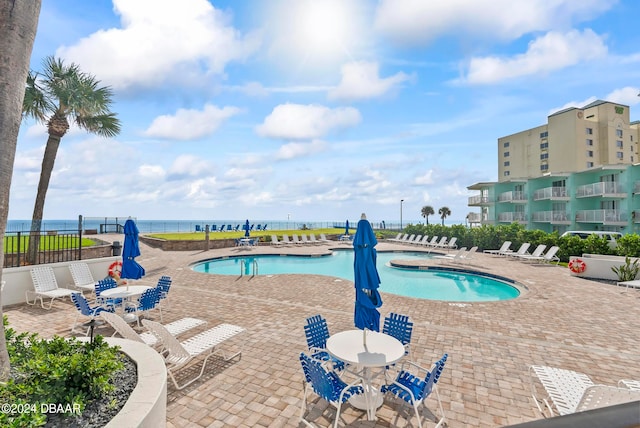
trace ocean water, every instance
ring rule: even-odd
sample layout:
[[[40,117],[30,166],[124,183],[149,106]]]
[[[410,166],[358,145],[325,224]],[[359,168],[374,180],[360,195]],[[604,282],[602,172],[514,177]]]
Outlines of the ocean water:
[[[195,231],[197,227],[203,230],[207,224],[211,229],[214,224],[217,230],[223,225],[231,225],[233,229],[238,225],[241,231],[247,219],[235,220],[224,219],[220,220],[146,220],[133,218],[136,222],[140,233],[157,233],[190,232]],[[267,230],[301,230],[305,228],[311,229],[337,227],[345,228],[345,220],[320,222],[314,221],[256,220],[248,219],[253,226],[255,231],[260,224],[261,228],[267,225]],[[93,229],[112,233],[117,231],[117,225],[123,226],[128,217],[106,217],[102,218],[92,217],[85,217],[82,221],[82,230]],[[66,220],[42,220],[41,231],[66,231],[79,230],[79,219],[68,219]],[[30,231],[31,220],[8,220],[6,232]],[[384,226],[388,229],[395,230],[399,228],[399,224],[386,222]],[[351,233],[355,233],[356,220],[349,220]],[[382,224],[374,222],[374,228],[382,228]],[[404,225],[410,224],[403,221]]]

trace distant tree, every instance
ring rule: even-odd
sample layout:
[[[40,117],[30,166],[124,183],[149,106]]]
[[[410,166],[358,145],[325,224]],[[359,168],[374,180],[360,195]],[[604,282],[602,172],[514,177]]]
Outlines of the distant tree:
[[[39,247],[39,233],[41,229],[45,199],[61,139],[68,132],[70,118],[79,128],[103,137],[113,137],[120,133],[120,122],[110,110],[112,102],[112,90],[108,87],[98,87],[100,82],[93,76],[81,71],[77,64],[66,65],[62,60],[49,56],[43,62],[43,73],[41,77],[36,73],[28,72],[23,107],[24,116],[33,118],[47,126],[48,138],[45,149],[32,219],[28,256],[29,263],[35,263]]]
[[[19,130],[21,119],[21,106],[24,95],[24,83],[29,71],[29,63],[36,33],[41,6],[41,0],[22,1],[8,0],[0,0],[0,86],[2,90],[0,94],[0,242],[4,242],[8,215],[10,191]],[[10,371],[10,362],[3,329],[0,339],[0,380],[7,381]],[[0,266],[3,266],[4,256],[4,246],[0,244]],[[3,319],[2,305],[0,293],[0,320]],[[0,281],[2,278],[2,269],[0,269]]]
[[[439,213],[441,220],[442,218],[442,224],[444,227],[444,222],[445,218],[451,215],[451,212],[449,208],[445,206],[443,207],[441,207],[438,211],[438,215]]]
[[[421,210],[421,214],[426,220],[426,225],[430,225],[429,224],[428,218],[430,214],[431,215],[435,214],[435,212],[432,206],[423,206]]]

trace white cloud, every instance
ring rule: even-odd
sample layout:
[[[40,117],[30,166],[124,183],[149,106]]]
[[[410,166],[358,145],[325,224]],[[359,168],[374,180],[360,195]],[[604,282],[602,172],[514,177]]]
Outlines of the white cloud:
[[[184,141],[196,139],[210,135],[216,131],[225,120],[239,113],[240,109],[233,107],[225,107],[221,109],[208,103],[203,110],[183,109],[179,109],[175,115],[163,115],[155,118],[149,127],[144,133],[145,136],[160,138],[180,140]]]
[[[321,137],[332,131],[354,126],[361,122],[361,115],[357,109],[349,107],[332,109],[319,105],[304,105],[288,103],[276,106],[273,110],[256,129],[258,134],[265,137],[296,140],[307,140]]]
[[[164,170],[165,169],[158,165],[154,165],[142,164],[138,169],[138,174],[142,177],[153,179],[163,179],[166,175]]]
[[[466,81],[472,84],[489,84],[512,78],[540,73],[545,73],[606,56],[607,48],[603,42],[602,38],[588,28],[582,32],[575,30],[566,33],[550,32],[536,39],[529,44],[527,52],[510,58],[503,58],[495,56],[471,59]]]
[[[196,177],[206,175],[211,175],[212,167],[208,161],[194,155],[185,154],[177,157],[169,168],[168,173],[170,179],[179,179],[187,177]]]
[[[105,83],[119,89],[135,86],[157,86],[169,78],[178,69],[197,70],[204,65],[207,73],[222,73],[227,63],[237,60],[243,60],[260,46],[255,35],[243,36],[229,24],[229,16],[216,9],[207,0],[183,0],[179,2],[171,0],[113,0],[115,13],[121,16],[121,27],[97,31],[74,45],[61,47],[55,55],[82,65],[82,69],[93,74]]]
[[[376,11],[374,28],[399,43],[416,45],[429,43],[442,35],[450,35],[466,37],[471,35],[475,38],[513,40],[527,33],[552,30],[558,28],[568,28],[572,23],[590,19],[610,9],[618,0],[586,0],[582,1],[568,0],[528,0],[524,1],[502,0],[451,0],[438,2],[419,0],[381,0]]]
[[[327,150],[327,144],[324,142],[319,140],[315,140],[309,143],[298,143],[294,142],[282,145],[274,157],[279,160],[288,160],[290,159],[308,156]]]
[[[626,105],[631,106],[638,104],[640,104],[640,88],[627,86],[623,88],[617,89],[613,91],[604,98],[605,100]]]
[[[342,76],[341,81],[337,87],[328,92],[329,99],[336,100],[361,100],[379,97],[391,91],[410,78],[407,74],[400,72],[390,77],[382,78],[379,75],[379,66],[377,62],[358,61],[349,63],[342,66],[341,72]]]
[[[414,181],[412,182],[416,185],[420,185],[420,186],[424,185],[433,184],[434,182],[433,174],[433,170],[430,170],[420,176],[415,177]]]

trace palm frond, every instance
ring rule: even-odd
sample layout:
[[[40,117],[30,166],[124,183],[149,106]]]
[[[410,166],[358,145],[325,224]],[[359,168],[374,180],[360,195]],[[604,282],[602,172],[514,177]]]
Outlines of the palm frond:
[[[25,93],[22,110],[24,116],[31,117],[42,123],[46,122],[47,118],[55,109],[55,105],[50,102],[45,92],[38,82],[38,74],[30,71],[28,74],[25,89]]]
[[[76,116],[76,124],[81,128],[100,136],[109,138],[118,135],[121,129],[121,123],[114,113],[107,113],[109,114],[104,114],[89,116]]]

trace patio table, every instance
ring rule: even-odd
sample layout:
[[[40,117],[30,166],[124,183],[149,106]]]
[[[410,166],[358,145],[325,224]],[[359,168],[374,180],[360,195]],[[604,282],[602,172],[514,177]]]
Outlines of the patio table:
[[[354,396],[348,400],[355,407],[367,411],[368,419],[375,420],[376,409],[382,405],[383,397],[372,384],[372,368],[383,368],[399,361],[405,354],[405,349],[401,342],[392,336],[374,331],[357,329],[340,332],[333,335],[327,339],[326,348],[329,353],[336,358],[362,369],[363,379],[365,386],[365,394]]]
[[[114,299],[121,298],[127,301],[130,301],[132,297],[140,296],[147,290],[153,288],[153,287],[142,285],[131,285],[129,286],[121,286],[114,288],[108,289],[101,292],[100,296],[104,298]],[[133,322],[136,320],[136,316],[133,314],[125,314],[123,311],[122,317],[128,322]],[[124,304],[122,309],[124,312]]]

